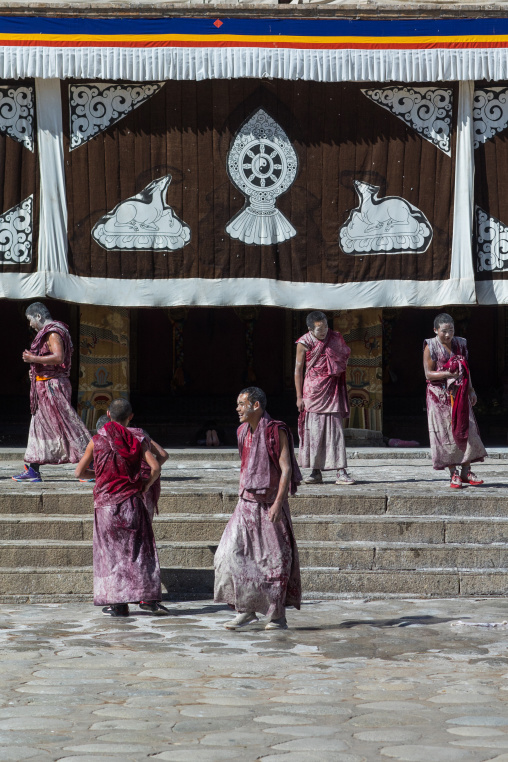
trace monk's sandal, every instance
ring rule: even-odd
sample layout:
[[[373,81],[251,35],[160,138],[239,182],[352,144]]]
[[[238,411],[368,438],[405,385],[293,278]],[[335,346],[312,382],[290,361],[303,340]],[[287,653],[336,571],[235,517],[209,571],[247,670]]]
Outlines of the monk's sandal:
[[[323,482],[322,473],[319,471],[315,472],[313,471],[309,476],[304,479],[304,483],[307,484],[322,484]]]
[[[285,616],[279,618],[270,620],[265,626],[265,630],[287,630],[288,628],[286,617]]]
[[[171,612],[158,601],[140,601],[138,605],[141,610],[149,612],[155,615],[168,614]]]
[[[468,484],[471,486],[477,486],[481,485],[485,482],[477,476],[470,470],[469,470],[466,477],[460,477],[463,484]]]
[[[101,613],[114,617],[129,617],[129,608],[128,604],[113,604],[103,608]]]
[[[340,485],[351,485],[356,483],[354,479],[350,476],[345,469],[340,473],[338,475],[335,484]]]
[[[245,612],[237,615],[234,619],[227,622],[224,625],[225,628],[231,630],[236,630],[241,629],[249,625],[259,621],[258,618],[254,612]]]

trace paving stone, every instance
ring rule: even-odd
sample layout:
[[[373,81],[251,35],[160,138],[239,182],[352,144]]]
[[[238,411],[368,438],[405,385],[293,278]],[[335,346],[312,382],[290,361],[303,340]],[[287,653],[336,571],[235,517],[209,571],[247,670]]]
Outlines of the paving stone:
[[[425,745],[413,746],[409,746],[386,747],[381,749],[381,754],[387,757],[393,758],[402,762],[429,762],[430,759],[433,762],[466,762],[481,759],[471,752],[444,747]]]
[[[296,751],[281,755],[270,755],[262,757],[263,762],[281,762],[282,759],[288,762],[366,762],[366,757],[355,754],[336,752],[328,752],[322,751],[315,753],[307,751],[300,752]]]
[[[46,730],[50,731],[63,730],[69,730],[73,723],[67,720],[61,720],[46,716],[45,718],[31,717],[15,717],[0,721],[0,731],[7,730],[20,730],[24,731],[37,730]]]
[[[488,716],[470,716],[458,717],[448,720],[447,719],[447,724],[470,727],[468,726],[489,727],[499,727],[508,726],[508,717]]]
[[[418,730],[394,728],[385,728],[355,733],[354,737],[360,740],[372,742],[390,743],[415,741],[422,737],[422,730]]]
[[[508,749],[508,738],[506,737],[502,739],[491,739],[479,738],[457,741],[452,741],[450,745],[459,746],[463,748],[469,747],[495,749]]]
[[[180,714],[186,716],[198,718],[234,717],[241,716],[245,716],[249,715],[249,709],[247,708],[231,706],[212,706],[200,704],[195,704],[197,705],[189,706],[179,707]]]
[[[181,749],[163,752],[159,754],[154,755],[153,759],[167,760],[169,762],[221,762],[228,759],[238,759],[238,750],[225,749],[217,750],[203,750],[193,748],[189,750]],[[248,761],[251,757],[242,752],[242,760]]]
[[[470,727],[462,727],[453,729],[451,728],[447,729],[447,732],[454,735],[470,737],[476,737],[480,738],[483,737],[490,738],[496,736],[504,736],[505,734],[501,731],[492,728]]]
[[[202,745],[221,746],[226,748],[231,747],[239,747],[258,746],[260,742],[260,734],[240,731],[233,729],[229,732],[207,734],[199,740]]]
[[[24,762],[24,760],[32,759],[37,762],[45,762],[53,759],[53,756],[38,748],[23,746],[15,747],[17,748],[11,747],[0,746],[0,759],[4,762]]]
[[[349,748],[347,743],[340,739],[324,738],[317,735],[314,737],[308,737],[277,744],[271,748],[282,751],[315,751],[334,752],[346,750]]]
[[[263,733],[272,733],[278,735],[289,735],[298,737],[303,736],[314,736],[312,735],[323,736],[332,735],[337,732],[335,726],[313,725],[298,725],[288,726],[282,725],[275,727],[263,728]]]
[[[68,751],[87,754],[120,755],[127,756],[134,755],[142,755],[142,757],[148,756],[150,750],[149,746],[129,744],[88,743],[80,745],[64,747],[64,751]]]

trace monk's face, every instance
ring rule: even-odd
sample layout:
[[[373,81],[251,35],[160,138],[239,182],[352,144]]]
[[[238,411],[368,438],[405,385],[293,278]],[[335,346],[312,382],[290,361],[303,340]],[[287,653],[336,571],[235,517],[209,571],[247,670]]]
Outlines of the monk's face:
[[[435,328],[434,330],[440,342],[445,345],[450,345],[452,340],[454,336],[454,325],[450,323],[445,323],[440,325],[437,329]]]
[[[240,423],[251,422],[256,418],[259,411],[259,402],[255,402],[253,406],[249,399],[248,394],[244,393],[238,396],[237,401],[237,406],[236,410],[238,414]]]
[[[328,330],[328,324],[326,320],[325,320],[315,322],[313,327],[311,331],[315,338],[319,340],[325,340]]]
[[[42,327],[42,319],[40,315],[37,315],[33,316],[27,316],[27,319],[29,323],[30,328],[36,331],[39,331]]]

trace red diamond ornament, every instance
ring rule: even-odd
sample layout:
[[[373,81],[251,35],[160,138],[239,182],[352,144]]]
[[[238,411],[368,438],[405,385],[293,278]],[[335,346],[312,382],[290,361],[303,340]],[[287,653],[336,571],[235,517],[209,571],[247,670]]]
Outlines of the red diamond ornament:
[[[216,28],[220,28],[223,24],[223,23],[220,19],[216,19],[213,23],[213,24]]]

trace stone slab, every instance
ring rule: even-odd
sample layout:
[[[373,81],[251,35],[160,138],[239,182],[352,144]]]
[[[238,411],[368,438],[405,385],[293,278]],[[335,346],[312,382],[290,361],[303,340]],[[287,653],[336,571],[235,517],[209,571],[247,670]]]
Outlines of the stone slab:
[[[340,595],[358,594],[367,595],[371,593],[384,594],[394,594],[441,597],[458,595],[460,591],[459,572],[446,570],[422,571],[362,571],[313,568],[303,568],[302,573],[302,585],[307,592],[325,593],[329,592]]]

